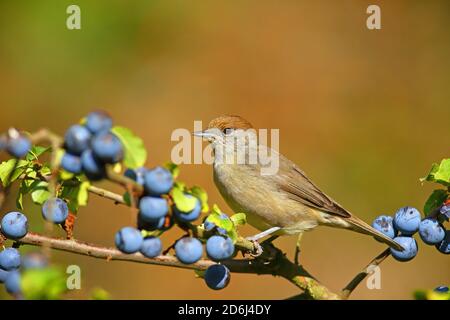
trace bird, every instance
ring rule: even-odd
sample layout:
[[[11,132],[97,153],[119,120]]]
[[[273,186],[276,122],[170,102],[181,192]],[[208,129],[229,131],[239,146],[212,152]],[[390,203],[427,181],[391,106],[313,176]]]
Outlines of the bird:
[[[249,224],[262,232],[250,238],[255,241],[269,235],[275,238],[279,236],[290,235],[298,235],[300,240],[304,232],[312,230],[319,226],[326,226],[345,229],[372,236],[379,241],[384,243],[396,250],[403,251],[403,247],[392,239],[376,230],[359,218],[347,210],[322,191],[305,173],[300,167],[277,151],[257,141],[256,135],[246,133],[255,131],[251,123],[238,115],[224,115],[211,120],[205,130],[194,132],[193,135],[207,140],[211,145],[214,157],[213,168],[213,179],[215,184],[224,200],[233,211],[245,213]],[[263,163],[260,159],[252,162],[248,160],[252,152],[265,152],[273,157],[277,157],[278,164],[277,172],[270,174],[262,174],[262,170],[267,167],[267,163]]]

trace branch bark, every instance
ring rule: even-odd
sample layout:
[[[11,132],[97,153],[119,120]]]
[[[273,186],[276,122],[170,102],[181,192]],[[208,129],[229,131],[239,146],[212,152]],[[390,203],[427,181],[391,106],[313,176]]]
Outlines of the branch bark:
[[[374,271],[375,267],[379,266],[386,258],[390,256],[390,250],[389,248],[385,250],[371,261],[363,270],[352,279],[342,291],[341,295],[343,299],[347,299],[357,286],[369,275]]]
[[[296,265],[287,259],[285,255],[278,249],[270,245],[264,258],[232,260],[224,261],[223,264],[227,266],[231,272],[242,273],[279,276],[286,279],[304,291],[311,299],[340,299],[340,296],[332,292],[312,277],[303,267]],[[216,262],[204,259],[190,265],[182,264],[175,256],[169,255],[164,255],[153,258],[146,258],[141,253],[129,254],[124,254],[116,249],[103,247],[75,240],[70,240],[54,238],[49,237],[35,233],[29,232],[26,236],[16,242],[21,245],[28,245],[51,248],[57,250],[71,253],[111,261],[123,261],[188,269],[195,270],[205,270]]]

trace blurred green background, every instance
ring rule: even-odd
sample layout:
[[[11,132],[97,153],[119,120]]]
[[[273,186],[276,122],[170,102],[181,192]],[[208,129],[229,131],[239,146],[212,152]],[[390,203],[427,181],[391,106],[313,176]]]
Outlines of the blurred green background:
[[[192,128],[194,120],[208,121],[220,114],[239,114],[260,128],[280,128],[281,151],[302,167],[321,188],[351,211],[370,223],[376,215],[393,212],[403,205],[422,207],[433,186],[421,186],[419,179],[427,173],[432,163],[449,156],[450,82],[450,3],[446,1],[251,1],[119,1],[115,0],[77,1],[0,1],[0,132],[12,126],[31,131],[45,126],[62,135],[66,128],[93,109],[101,108],[109,111],[117,123],[131,128],[144,139],[149,152],[149,167],[169,160],[171,148],[170,133],[177,128]],[[221,292],[212,292],[190,271],[101,260],[54,252],[54,260],[63,265],[78,264],[82,269],[82,290],[71,294],[71,298],[84,298],[94,286],[100,286],[119,299],[278,299],[298,294],[296,288],[283,279],[264,276],[233,274],[230,286]],[[318,279],[338,291],[384,247],[372,238],[346,231],[320,228],[304,236],[301,261]],[[410,299],[415,288],[429,288],[450,283],[449,259],[421,242],[419,256],[409,263],[400,263],[390,259],[382,264],[382,290],[370,290],[363,284],[354,292],[353,299]],[[134,219],[126,209],[92,195],[90,206],[79,212],[75,233],[77,238],[112,247],[114,234],[121,226],[132,224]],[[205,165],[183,165],[181,179],[209,190],[210,201],[229,211],[213,185],[211,168]],[[366,27],[366,9],[369,4],[380,4],[383,29],[370,32]],[[81,7],[82,30],[66,29],[66,7],[74,3]],[[24,212],[33,217],[32,230],[42,230],[39,208],[28,203]],[[296,239],[286,238],[275,242],[292,256]],[[167,246],[180,234],[173,232],[163,240]],[[250,235],[256,231],[248,226],[242,233]],[[7,209],[15,208],[12,198]]]

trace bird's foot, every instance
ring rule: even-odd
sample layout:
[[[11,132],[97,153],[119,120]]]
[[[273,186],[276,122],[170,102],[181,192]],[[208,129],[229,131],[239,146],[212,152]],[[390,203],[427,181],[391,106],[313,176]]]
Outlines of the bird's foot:
[[[260,243],[256,240],[252,239],[252,237],[247,238],[245,239],[251,242],[252,242],[253,246],[253,251],[251,252],[250,253],[251,256],[255,258],[261,256],[264,250]]]
[[[266,230],[253,236],[245,238],[247,239],[245,240],[251,241],[254,245],[254,251],[250,254],[254,257],[260,257],[263,252],[263,245],[271,243],[272,241],[278,237],[278,236],[273,235],[272,234],[281,229],[280,227],[273,227],[271,228]],[[264,241],[263,240],[262,245],[259,242],[259,240],[271,234],[272,236]]]

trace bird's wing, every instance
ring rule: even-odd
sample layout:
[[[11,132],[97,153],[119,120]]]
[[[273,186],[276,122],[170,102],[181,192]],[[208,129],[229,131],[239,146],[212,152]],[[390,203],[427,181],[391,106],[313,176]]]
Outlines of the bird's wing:
[[[278,183],[281,190],[287,193],[288,197],[305,205],[333,215],[336,215],[345,218],[349,218],[353,216],[350,213],[337,203],[325,194],[308,178],[304,172],[288,159],[280,159],[279,178]]]
[[[289,160],[280,155],[280,164],[278,178],[277,178],[279,189],[286,193],[289,198],[299,202],[307,206],[329,214],[341,217],[351,224],[353,230],[370,235],[396,249],[402,251],[405,249],[390,238],[374,229],[366,223],[350,213],[337,203],[325,194],[307,177],[305,173]]]

